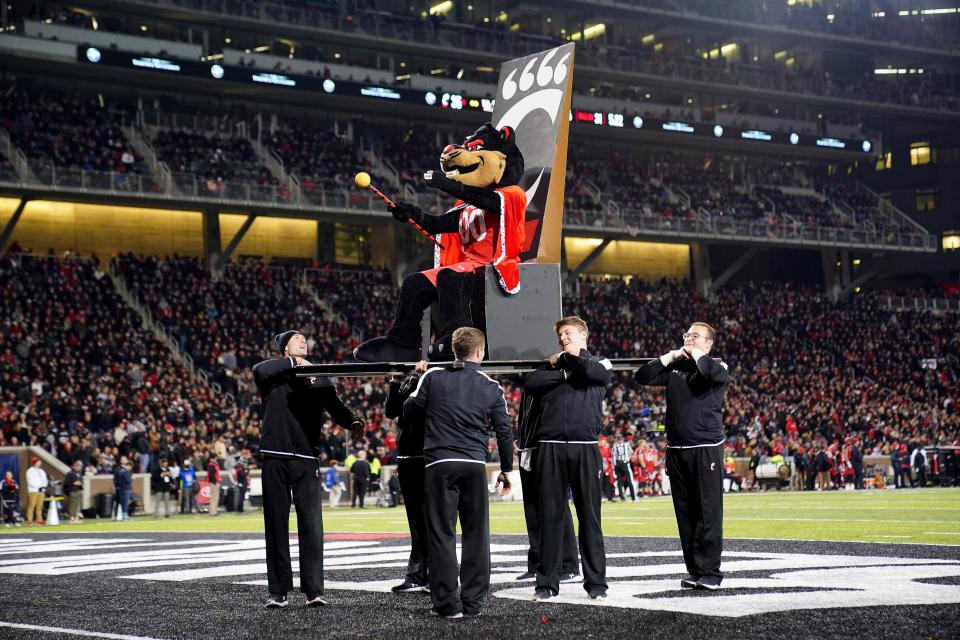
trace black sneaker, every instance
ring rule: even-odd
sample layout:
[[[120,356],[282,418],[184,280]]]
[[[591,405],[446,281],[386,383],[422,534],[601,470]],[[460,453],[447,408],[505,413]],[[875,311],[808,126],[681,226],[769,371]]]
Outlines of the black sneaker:
[[[699,578],[690,573],[686,578],[681,579],[680,584],[681,588],[690,589],[696,588],[696,584]]]
[[[403,583],[392,588],[391,591],[394,593],[404,593],[418,591],[422,591],[424,586],[410,581],[404,581]]]
[[[306,599],[306,607],[316,607],[325,606],[328,604],[321,594],[307,594]]]
[[[528,571],[516,577],[516,581],[522,581],[535,579],[536,573]]]
[[[289,603],[286,594],[271,594],[265,604],[265,608],[280,608],[287,607]]]
[[[572,583],[581,582],[581,577],[579,573],[568,573],[564,574],[561,574],[559,579],[560,583]]]
[[[477,611],[473,611],[469,612],[465,611],[463,613],[463,617],[468,618],[475,618],[480,616],[482,611],[478,610]]]
[[[695,587],[698,589],[715,590],[719,589],[722,581],[722,578],[715,576],[701,576],[696,582]]]
[[[605,589],[592,589],[588,591],[589,599],[607,599],[607,593]]]
[[[459,619],[464,617],[464,613],[460,612],[444,614],[435,608],[430,609],[430,615],[436,617],[440,617],[446,619]]]
[[[558,594],[554,594],[550,588],[543,587],[536,588],[533,596],[534,600],[545,601],[554,598]]]

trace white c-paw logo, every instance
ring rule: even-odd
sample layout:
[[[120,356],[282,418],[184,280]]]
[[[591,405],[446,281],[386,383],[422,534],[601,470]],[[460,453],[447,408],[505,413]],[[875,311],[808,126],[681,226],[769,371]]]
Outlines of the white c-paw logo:
[[[517,96],[518,90],[522,94],[532,89],[536,84],[536,89],[525,95],[510,106],[495,125],[498,129],[508,125],[518,131],[520,123],[530,114],[538,110],[544,111],[550,119],[551,123],[556,124],[564,95],[564,87],[569,71],[567,64],[573,50],[569,48],[554,64],[554,60],[562,46],[545,52],[542,57],[536,56],[525,63],[522,68],[518,67],[508,73],[500,90],[500,100],[506,102]],[[545,170],[541,169],[540,173],[531,186],[526,189],[528,202],[532,202],[541,182]],[[515,78],[520,71],[519,81]]]
[[[562,86],[566,79],[569,71],[567,63],[572,51],[566,52],[555,65],[551,64],[559,49],[552,49],[544,54],[542,60],[537,57],[530,59],[523,67],[512,70],[505,79],[501,89],[501,99],[508,101],[515,97],[517,92],[526,93],[536,84],[539,89],[523,97],[519,101],[512,105],[495,125],[498,129],[508,125],[516,129],[521,121],[532,112],[539,109],[545,111],[555,124],[562,102],[563,94]],[[519,70],[519,80],[515,79]],[[537,66],[536,73],[532,71]]]

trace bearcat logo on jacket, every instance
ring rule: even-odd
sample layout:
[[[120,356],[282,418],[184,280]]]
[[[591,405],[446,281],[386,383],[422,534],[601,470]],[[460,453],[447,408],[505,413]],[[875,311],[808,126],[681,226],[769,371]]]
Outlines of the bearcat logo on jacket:
[[[503,63],[492,122],[498,128],[509,126],[517,131],[517,142],[525,161],[525,171],[519,185],[527,192],[526,241],[520,258],[525,261],[540,256],[542,262],[558,262],[566,162],[569,104],[572,81],[574,44],[570,43],[553,49]]]

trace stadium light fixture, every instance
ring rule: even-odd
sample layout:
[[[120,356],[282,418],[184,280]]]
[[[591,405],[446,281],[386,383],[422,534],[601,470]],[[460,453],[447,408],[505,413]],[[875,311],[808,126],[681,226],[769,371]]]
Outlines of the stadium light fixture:
[[[605,34],[606,27],[604,23],[601,23],[589,26],[578,32],[573,34],[570,39],[573,41],[588,40],[601,36]]]
[[[452,0],[445,0],[441,2],[434,5],[429,8],[429,15],[444,15],[452,10],[453,6],[454,6]]]

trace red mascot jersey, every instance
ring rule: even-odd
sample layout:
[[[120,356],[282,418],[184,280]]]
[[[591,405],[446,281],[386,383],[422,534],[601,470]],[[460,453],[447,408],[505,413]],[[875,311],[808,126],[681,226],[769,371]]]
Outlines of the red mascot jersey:
[[[445,248],[435,248],[434,272],[444,267],[465,271],[490,264],[496,268],[500,285],[507,294],[515,294],[520,290],[519,273],[520,255],[525,239],[525,215],[527,200],[526,192],[518,186],[509,186],[493,191],[499,196],[501,204],[500,211],[485,211],[458,200],[453,210],[460,209],[459,233],[445,233],[437,235],[437,239]]]

